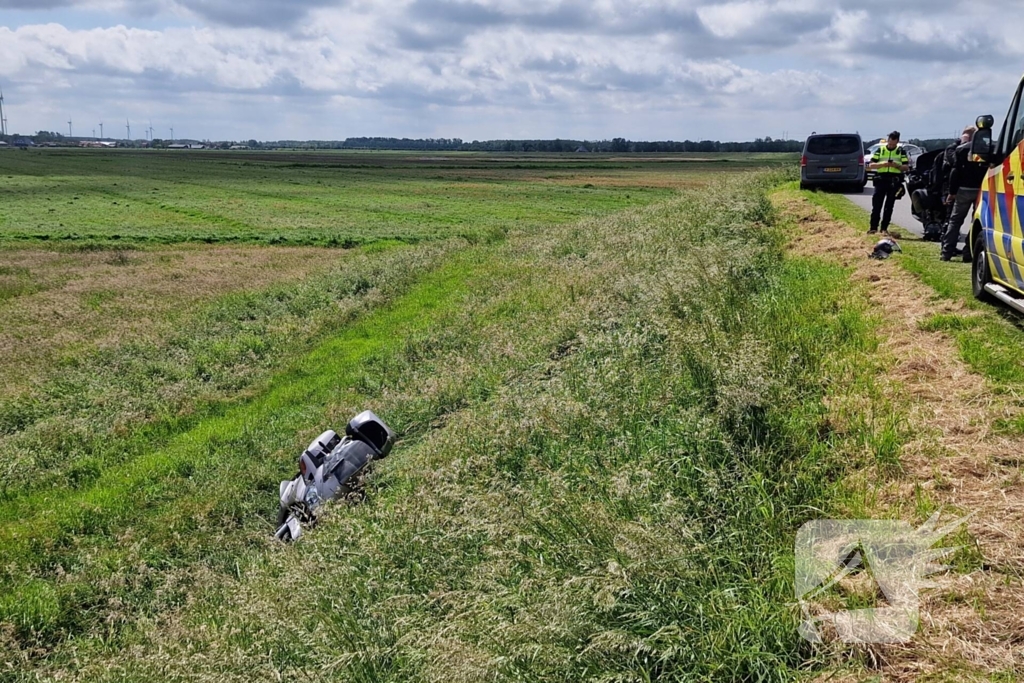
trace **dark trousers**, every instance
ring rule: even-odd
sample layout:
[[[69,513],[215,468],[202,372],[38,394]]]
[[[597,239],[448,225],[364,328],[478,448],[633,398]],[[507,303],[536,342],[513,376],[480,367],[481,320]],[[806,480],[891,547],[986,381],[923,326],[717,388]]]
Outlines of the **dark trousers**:
[[[941,255],[952,258],[955,254],[960,237],[960,231],[966,219],[973,211],[979,190],[975,189],[960,189],[956,195],[951,215],[942,238]]]
[[[890,224],[896,199],[896,194],[902,183],[902,176],[894,174],[879,174],[874,181],[874,195],[872,201],[872,211],[870,221],[870,229],[886,231]]]

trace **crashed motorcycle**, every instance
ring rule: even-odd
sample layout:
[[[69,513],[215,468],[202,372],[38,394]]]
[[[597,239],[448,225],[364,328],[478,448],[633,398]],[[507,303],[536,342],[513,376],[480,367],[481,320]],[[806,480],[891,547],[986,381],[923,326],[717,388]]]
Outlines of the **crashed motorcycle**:
[[[285,542],[299,539],[303,532],[303,525],[310,526],[314,524],[325,503],[345,498],[351,494],[356,481],[372,461],[386,458],[394,445],[396,435],[385,422],[371,411],[365,411],[356,416],[347,424],[343,438],[331,429],[325,432],[312,442],[299,458],[299,475],[291,480],[282,481],[280,485],[280,505],[277,517],[276,538]]]
[[[910,196],[912,214],[923,226],[923,241],[940,242],[948,217],[948,210],[942,195],[941,179],[935,177],[934,164],[937,157],[943,154],[943,149],[921,154],[915,161],[906,178],[907,191]]]

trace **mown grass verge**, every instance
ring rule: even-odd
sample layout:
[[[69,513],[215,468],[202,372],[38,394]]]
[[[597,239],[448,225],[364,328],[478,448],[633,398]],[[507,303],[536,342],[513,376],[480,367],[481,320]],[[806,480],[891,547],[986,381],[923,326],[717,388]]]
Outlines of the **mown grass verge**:
[[[997,389],[1015,394],[1024,389],[1024,360],[1019,351],[1022,328],[1021,317],[1001,306],[978,302],[971,293],[970,264],[957,261],[943,262],[938,259],[938,245],[921,241],[910,234],[899,238],[903,252],[893,260],[934,290],[937,296],[962,303],[968,311],[965,315],[937,315],[924,324],[926,329],[945,332],[957,341],[962,359],[977,372],[993,382]],[[825,209],[834,217],[859,230],[867,230],[869,214],[842,196],[824,193],[802,192],[802,196]]]
[[[258,397],[213,417],[26,520],[0,522],[0,564],[5,591],[26,599],[0,602],[4,661],[23,678],[58,674],[89,680],[301,677],[314,680],[390,681],[513,680],[793,680],[814,662],[798,637],[792,603],[792,541],[799,525],[830,510],[844,474],[875,437],[866,420],[837,425],[827,399],[837,392],[871,389],[864,370],[875,347],[872,328],[840,267],[782,256],[782,232],[766,194],[776,177],[753,175],[661,204],[467,250],[388,306],[345,329],[273,379]],[[404,438],[374,477],[366,505],[335,510],[305,541],[286,549],[268,541],[278,479],[291,475],[296,454],[310,437],[364,407],[376,409]]]

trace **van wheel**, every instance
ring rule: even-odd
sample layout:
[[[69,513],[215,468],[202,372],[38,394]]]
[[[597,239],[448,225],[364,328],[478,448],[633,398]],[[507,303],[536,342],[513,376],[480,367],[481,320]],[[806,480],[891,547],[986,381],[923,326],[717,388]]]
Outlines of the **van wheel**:
[[[981,301],[991,301],[991,295],[985,290],[985,286],[993,281],[992,280],[985,248],[985,241],[983,236],[978,236],[974,243],[972,270],[972,292],[975,298]]]
[[[801,181],[799,187],[800,191],[805,191],[810,190],[810,187],[805,183]]]
[[[865,185],[858,183],[851,187],[850,192],[854,194],[860,194],[864,192]]]

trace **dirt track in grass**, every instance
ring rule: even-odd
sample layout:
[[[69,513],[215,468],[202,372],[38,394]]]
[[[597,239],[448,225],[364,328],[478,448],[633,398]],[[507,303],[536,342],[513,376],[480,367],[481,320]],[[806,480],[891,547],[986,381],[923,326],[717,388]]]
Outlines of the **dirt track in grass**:
[[[923,593],[921,628],[912,643],[899,646],[877,646],[851,654],[868,665],[828,680],[938,681],[1015,680],[1024,667],[1024,485],[1020,471],[1024,439],[997,434],[991,427],[997,420],[1018,415],[1020,410],[962,362],[955,341],[942,333],[925,331],[921,323],[937,313],[971,316],[971,312],[956,302],[936,299],[935,292],[893,262],[867,259],[871,241],[796,195],[783,193],[776,198],[780,209],[796,224],[791,246],[792,252],[835,260],[852,270],[851,280],[861,289],[880,319],[881,352],[886,359],[885,391],[907,420],[907,434],[900,456],[902,474],[891,476],[873,469],[856,474],[878,514],[919,522],[925,509],[943,509],[945,521],[956,515],[973,514],[968,524],[969,537],[957,538],[975,559],[968,571],[937,577],[938,588]]]

